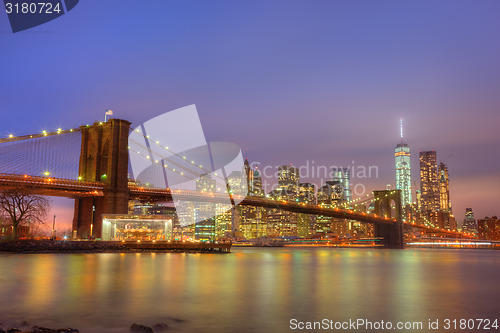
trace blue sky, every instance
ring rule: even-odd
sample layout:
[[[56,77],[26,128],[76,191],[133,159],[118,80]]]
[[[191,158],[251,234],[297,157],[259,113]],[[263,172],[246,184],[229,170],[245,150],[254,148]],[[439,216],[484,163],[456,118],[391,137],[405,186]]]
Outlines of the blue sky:
[[[66,128],[101,120],[105,109],[113,109],[116,116],[138,124],[166,111],[196,103],[208,141],[231,141],[243,146],[249,159],[267,165],[293,164],[299,166],[313,160],[316,164],[335,165],[378,165],[379,178],[363,181],[370,189],[380,189],[395,182],[393,150],[399,139],[399,117],[405,118],[405,139],[412,149],[413,177],[418,186],[418,150],[437,150],[439,160],[445,160],[450,170],[451,198],[456,216],[461,220],[466,207],[472,207],[479,217],[498,215],[500,192],[500,111],[500,37],[500,2],[496,1],[190,1],[148,1],[109,0],[105,1],[81,1],[71,12],[47,24],[16,34],[11,33],[5,12],[0,14],[0,136],[38,132],[44,129]],[[63,212],[63,219],[71,220],[71,203],[57,203],[55,209]]]

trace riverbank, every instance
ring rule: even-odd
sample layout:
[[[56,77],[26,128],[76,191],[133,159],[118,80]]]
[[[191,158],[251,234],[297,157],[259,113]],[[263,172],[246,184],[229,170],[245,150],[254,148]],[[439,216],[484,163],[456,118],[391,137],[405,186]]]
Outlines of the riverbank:
[[[153,252],[168,252],[191,253],[229,253],[232,245],[230,242],[190,242],[172,241],[150,242],[136,242],[138,241],[124,242],[90,241],[64,241],[42,240],[18,240],[14,241],[6,241],[0,242],[0,252],[9,253],[101,253],[130,253]]]

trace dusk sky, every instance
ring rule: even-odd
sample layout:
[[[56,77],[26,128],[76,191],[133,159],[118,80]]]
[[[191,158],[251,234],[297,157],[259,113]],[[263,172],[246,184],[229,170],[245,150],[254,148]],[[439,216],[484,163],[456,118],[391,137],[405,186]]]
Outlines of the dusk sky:
[[[272,166],[291,163],[298,167],[312,161],[317,165],[338,166],[378,166],[378,178],[353,180],[364,184],[368,190],[385,189],[386,184],[395,184],[394,148],[399,141],[399,119],[404,118],[405,139],[412,151],[412,176],[419,189],[418,151],[436,150],[439,160],[449,164],[452,209],[460,226],[466,207],[472,207],[477,219],[500,214],[500,1],[314,1],[310,0],[262,1],[138,1],[109,0],[105,1],[81,1],[72,11],[53,21],[30,30],[12,34],[5,11],[0,11],[0,136],[38,133],[45,129],[68,128],[104,119],[104,109],[112,109],[115,117],[129,120],[135,126],[164,112],[195,103],[208,141],[230,141],[242,146],[250,161]],[[71,223],[73,203],[66,199],[54,199],[53,209],[63,223]]]

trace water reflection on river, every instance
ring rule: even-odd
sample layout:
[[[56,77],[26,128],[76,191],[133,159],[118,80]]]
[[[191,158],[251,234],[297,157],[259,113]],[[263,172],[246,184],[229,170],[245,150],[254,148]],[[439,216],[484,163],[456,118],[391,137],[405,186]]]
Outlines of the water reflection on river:
[[[425,321],[438,318],[497,318],[500,314],[500,252],[484,250],[413,250],[339,249],[235,248],[231,254],[86,254],[0,255],[0,322],[9,323],[25,320],[50,327],[76,327],[82,332],[127,332],[131,323],[136,322],[148,325],[163,321],[169,323],[172,332],[290,332],[289,322],[292,317],[305,322],[327,318],[337,321],[359,318],[390,321]],[[186,321],[177,323],[170,318],[178,318]]]

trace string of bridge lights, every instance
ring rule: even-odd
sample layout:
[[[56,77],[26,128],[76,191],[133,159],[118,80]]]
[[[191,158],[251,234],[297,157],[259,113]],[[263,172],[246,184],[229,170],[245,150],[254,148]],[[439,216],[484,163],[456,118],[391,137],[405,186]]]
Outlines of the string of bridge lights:
[[[16,136],[12,133],[11,133],[5,138],[0,138],[0,142],[7,142],[9,141],[30,139],[44,137],[61,134],[70,133],[78,131],[81,131],[81,128],[74,128],[66,129],[58,128],[54,131],[52,131],[42,130],[40,134],[24,135],[20,136]],[[99,121],[98,125],[103,125],[104,123]],[[86,123],[85,127],[90,127],[90,125]]]
[[[186,157],[179,154],[173,151],[167,146],[162,146],[158,140],[154,140],[149,137],[149,135],[145,135],[137,129],[133,132],[135,132],[142,136],[146,140],[156,145],[162,149],[183,160],[197,168],[202,170],[206,173],[211,175],[212,171],[205,169],[202,164],[198,164],[193,160],[189,161]],[[182,168],[187,171],[196,175],[193,171],[177,163],[155,151],[151,150],[153,154],[158,156],[162,159],[166,160],[175,165]],[[149,148],[143,145],[132,139],[128,139],[132,142],[137,145],[141,148],[145,150],[149,150]],[[216,177],[225,182],[227,182],[225,178],[220,176],[216,173],[213,173]],[[148,155],[145,156],[148,159],[152,158]],[[155,163],[159,163],[159,161],[155,159]]]

